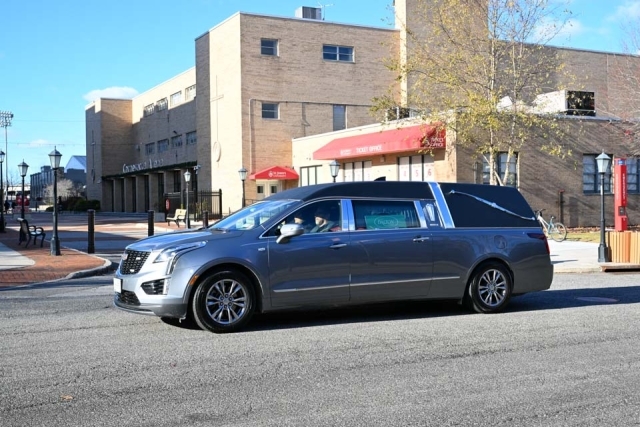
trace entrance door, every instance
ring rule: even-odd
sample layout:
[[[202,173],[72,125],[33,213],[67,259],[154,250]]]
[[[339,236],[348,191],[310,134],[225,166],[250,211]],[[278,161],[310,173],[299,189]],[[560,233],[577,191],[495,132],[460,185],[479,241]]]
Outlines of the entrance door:
[[[258,200],[261,200],[269,196],[277,193],[282,191],[282,181],[259,181],[257,184],[257,190],[256,192]]]

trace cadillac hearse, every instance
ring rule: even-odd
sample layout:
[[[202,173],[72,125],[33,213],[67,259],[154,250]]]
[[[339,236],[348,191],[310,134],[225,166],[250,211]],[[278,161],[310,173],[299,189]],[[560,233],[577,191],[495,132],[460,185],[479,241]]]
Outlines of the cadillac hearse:
[[[482,313],[494,313],[503,310],[513,296],[549,289],[553,272],[547,240],[529,204],[516,188],[484,185],[451,183],[374,181],[311,185],[284,191],[242,209],[206,228],[161,234],[137,241],[126,248],[114,278],[114,306],[133,313],[152,314],[165,318],[192,319],[203,329],[218,333],[237,331],[246,325],[254,313],[310,307],[327,307],[407,300],[457,300],[470,310]]]

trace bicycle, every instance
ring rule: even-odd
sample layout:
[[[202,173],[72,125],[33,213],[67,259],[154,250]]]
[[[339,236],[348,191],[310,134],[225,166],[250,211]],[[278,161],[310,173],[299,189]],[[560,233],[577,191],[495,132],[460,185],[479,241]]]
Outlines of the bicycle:
[[[567,229],[562,223],[558,222],[554,222],[555,216],[551,215],[549,222],[545,221],[541,213],[546,209],[542,209],[540,210],[536,210],[535,213],[536,217],[540,224],[544,232],[547,237],[551,237],[554,241],[561,242],[565,240],[567,236]]]

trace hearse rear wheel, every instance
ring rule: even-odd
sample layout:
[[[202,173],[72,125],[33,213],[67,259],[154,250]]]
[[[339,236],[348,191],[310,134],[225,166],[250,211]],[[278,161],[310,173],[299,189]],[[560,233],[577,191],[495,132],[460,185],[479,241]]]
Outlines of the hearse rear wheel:
[[[512,291],[512,283],[510,274],[502,264],[495,262],[491,262],[481,266],[475,273],[471,281],[465,296],[465,305],[470,309],[479,313],[493,313],[501,311],[508,303],[510,299]]]
[[[238,331],[249,321],[255,310],[255,294],[251,280],[245,275],[236,271],[229,270],[216,273],[204,280],[198,287],[193,298],[192,307],[193,318],[202,329],[217,333],[225,333]]]

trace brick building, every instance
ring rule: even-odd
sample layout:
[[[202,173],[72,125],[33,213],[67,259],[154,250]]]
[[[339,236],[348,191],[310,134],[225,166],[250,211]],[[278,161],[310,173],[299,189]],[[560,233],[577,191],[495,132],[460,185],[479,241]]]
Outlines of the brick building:
[[[334,159],[341,165],[337,180],[366,180],[384,176],[390,180],[412,179],[469,182],[484,182],[486,166],[477,155],[456,146],[455,133],[433,134],[433,155],[419,153],[420,145],[410,137],[419,124],[406,120],[387,126],[369,113],[373,98],[385,94],[391,86],[407,90],[384,65],[384,59],[406,55],[404,26],[396,24],[396,29],[359,26],[298,17],[278,17],[238,12],[195,40],[195,67],[129,100],[99,99],[87,107],[87,193],[89,199],[100,199],[103,210],[125,212],[164,211],[164,194],[184,191],[184,171],[192,171],[191,190],[222,190],[224,213],[240,208],[243,194],[250,202],[294,186],[330,181],[329,163]],[[572,136],[571,154],[562,159],[539,152],[534,144],[525,146],[511,164],[499,163],[499,167],[514,169],[513,182],[533,205],[560,217],[569,226],[598,224],[599,202],[594,159],[602,150],[611,155],[629,158],[629,223],[640,224],[640,214],[636,214],[640,198],[639,159],[633,157],[635,144],[617,120],[630,105],[622,101],[625,87],[610,71],[616,61],[632,59],[607,53],[558,48],[570,72],[581,77],[579,90],[592,94],[595,101],[593,117],[577,119],[568,116],[562,122]],[[395,0],[397,22],[410,22],[412,0]],[[407,129],[396,137],[394,146],[370,142],[384,131],[393,132],[399,127]],[[249,172],[246,181],[242,183],[237,172],[243,167]],[[569,85],[557,76],[557,88]],[[613,212],[607,212],[607,224],[613,223]]]

